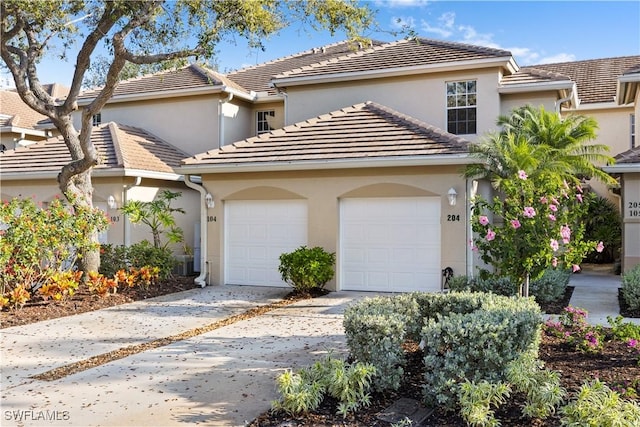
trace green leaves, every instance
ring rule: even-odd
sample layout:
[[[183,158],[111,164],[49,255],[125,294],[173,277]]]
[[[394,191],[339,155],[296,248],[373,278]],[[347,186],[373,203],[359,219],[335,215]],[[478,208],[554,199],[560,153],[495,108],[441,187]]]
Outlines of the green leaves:
[[[315,288],[322,289],[327,282],[332,279],[334,275],[335,253],[329,253],[320,247],[309,248],[302,246],[292,252],[281,254],[279,258],[280,262],[279,271],[283,280],[289,284],[298,292],[305,293],[310,291]]]

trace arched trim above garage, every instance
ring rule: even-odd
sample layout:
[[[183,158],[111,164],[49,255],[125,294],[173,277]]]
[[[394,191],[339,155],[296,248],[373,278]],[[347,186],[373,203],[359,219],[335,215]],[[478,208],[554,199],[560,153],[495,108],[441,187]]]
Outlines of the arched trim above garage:
[[[341,195],[340,198],[382,197],[413,197],[438,196],[438,194],[416,187],[404,184],[390,183],[377,183],[357,188]]]
[[[298,194],[278,187],[268,186],[257,186],[238,191],[223,198],[227,201],[238,200],[274,200],[297,199],[304,199],[306,198]]]

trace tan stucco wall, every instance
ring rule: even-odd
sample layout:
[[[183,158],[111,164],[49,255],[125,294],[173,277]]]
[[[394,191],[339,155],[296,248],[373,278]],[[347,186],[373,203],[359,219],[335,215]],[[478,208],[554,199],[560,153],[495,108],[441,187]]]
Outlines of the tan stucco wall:
[[[219,133],[218,94],[214,96],[205,96],[159,99],[147,101],[123,102],[108,104],[101,110],[101,118],[103,124],[111,121],[141,128],[163,139],[169,143],[192,155],[218,147]],[[80,116],[78,112],[74,117],[74,124],[78,129],[80,125]]]
[[[556,108],[557,91],[546,91],[544,92],[540,92],[520,94],[502,94],[501,98],[500,115],[508,115],[515,109],[528,104],[537,108],[543,105],[546,111],[554,111]]]
[[[466,235],[465,181],[460,175],[460,167],[406,167],[399,168],[357,169],[260,173],[214,174],[202,176],[205,187],[220,202],[207,214],[217,220],[208,223],[208,234],[207,261],[209,266],[208,283],[216,285],[224,284],[224,244],[223,240],[225,223],[224,212],[224,203],[229,200],[303,199],[308,202],[308,246],[322,246],[326,251],[337,252],[337,265],[340,266],[339,239],[339,199],[347,197],[388,197],[430,195],[440,195],[442,200],[441,213],[441,257],[442,267],[451,266],[457,274],[466,274]],[[446,193],[453,186],[458,193],[457,206],[449,206]],[[330,289],[340,289],[339,273],[336,278],[326,286]],[[447,221],[447,215],[459,215],[460,221]]]
[[[625,173],[622,178],[623,184],[622,206],[623,224],[623,247],[622,272],[628,271],[640,263],[640,171],[637,173]]]
[[[469,80],[477,80],[477,135],[464,135],[466,139],[475,140],[477,136],[495,128],[495,120],[501,111],[499,95],[497,91],[499,73],[497,68],[459,72],[437,73],[402,77],[356,81],[308,86],[292,86],[288,88],[287,125],[366,101],[374,101],[442,129],[446,130],[446,82]]]

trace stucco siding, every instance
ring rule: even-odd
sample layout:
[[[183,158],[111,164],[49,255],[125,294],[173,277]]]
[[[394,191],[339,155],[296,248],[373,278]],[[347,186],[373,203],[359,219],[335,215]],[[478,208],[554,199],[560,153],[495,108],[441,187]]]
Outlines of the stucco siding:
[[[442,267],[451,266],[457,274],[464,274],[466,265],[466,235],[465,182],[461,177],[457,167],[413,167],[407,168],[287,172],[205,175],[203,179],[205,187],[220,201],[208,214],[216,220],[208,223],[208,262],[210,266],[209,284],[223,284],[224,246],[224,203],[228,200],[256,200],[305,199],[308,204],[308,246],[320,246],[331,252],[337,252],[339,247],[339,199],[347,197],[385,197],[440,196],[442,202],[440,223],[443,228],[440,239]],[[459,194],[457,206],[449,206],[446,193],[453,186]],[[331,289],[341,288],[335,278],[327,287]],[[338,252],[338,267],[341,260]]]

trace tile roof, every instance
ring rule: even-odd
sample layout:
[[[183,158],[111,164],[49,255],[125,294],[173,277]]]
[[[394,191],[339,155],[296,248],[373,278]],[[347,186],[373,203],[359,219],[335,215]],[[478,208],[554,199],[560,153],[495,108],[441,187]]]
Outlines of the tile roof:
[[[616,164],[629,164],[631,163],[636,164],[640,164],[640,147],[636,147],[621,153],[615,156]]]
[[[29,129],[34,129],[38,123],[48,120],[48,118],[32,109],[26,104],[22,100],[17,92],[6,90],[0,90],[0,114],[11,116],[11,119],[7,120],[3,120],[2,126],[11,126]]]
[[[102,160],[102,164],[96,167],[96,170],[110,169],[114,168],[143,170],[153,172],[174,173],[173,168],[179,165],[181,159],[186,158],[187,154],[142,129],[109,122],[93,128],[91,138]],[[0,154],[0,174],[6,174],[24,172],[59,172],[62,167],[71,161],[71,157],[62,137],[55,137],[12,150]]]
[[[355,72],[361,72],[450,63],[493,58],[512,57],[509,51],[473,45],[429,39],[417,38],[408,40],[402,40],[384,44],[319,63],[284,72],[276,76],[276,79],[281,78],[304,77]]]
[[[640,65],[640,56],[628,56],[624,57],[607,58],[550,64],[535,65],[531,67],[523,67],[521,71],[525,71],[533,68],[562,74],[567,76],[576,83],[578,90],[578,96],[582,104],[597,103],[614,102],[617,86],[617,81],[619,77],[633,69],[637,70]]]
[[[567,81],[571,80],[569,76],[556,72],[541,69],[532,67],[524,67],[517,71],[516,73],[509,75],[503,77],[500,83],[505,86],[521,84],[543,83],[563,81]]]
[[[257,136],[182,160],[183,165],[219,165],[304,162],[310,161],[351,160],[360,159],[413,157],[438,155],[463,154],[467,152],[468,141],[376,103],[365,102]]]
[[[271,95],[275,94],[276,90],[270,84],[272,78],[276,75],[295,69],[300,68],[331,59],[347,55],[361,49],[358,45],[348,41],[340,42],[309,50],[254,66],[245,68],[229,73],[227,77],[248,90],[256,92],[266,92]],[[371,42],[375,46],[383,45],[383,43],[375,40]]]
[[[167,92],[227,85],[241,91],[246,92],[243,88],[227,78],[223,75],[196,64],[192,64],[179,69],[166,71],[139,77],[119,82],[114,92],[113,98],[117,98],[118,96],[156,92]],[[103,88],[96,88],[85,91],[79,95],[78,100],[95,98]]]

